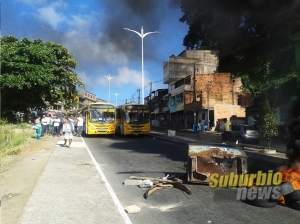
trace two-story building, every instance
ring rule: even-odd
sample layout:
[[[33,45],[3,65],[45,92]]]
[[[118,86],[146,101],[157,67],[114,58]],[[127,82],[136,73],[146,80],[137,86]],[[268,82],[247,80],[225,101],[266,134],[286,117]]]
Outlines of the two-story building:
[[[153,126],[158,126],[160,121],[163,116],[167,121],[169,113],[168,101],[167,103],[165,100],[162,99],[168,94],[168,89],[158,89],[153,91],[145,98],[145,103],[148,104],[149,108],[151,112],[151,121]]]
[[[177,128],[190,128],[199,121],[209,120],[210,126],[214,125],[217,119],[229,118],[233,116],[241,117],[245,117],[245,106],[252,106],[252,100],[249,94],[243,94],[241,90],[242,83],[240,78],[235,78],[231,73],[217,73],[218,63],[218,51],[202,50],[186,50],[177,56],[170,56],[168,62],[164,62],[164,83],[168,85],[168,97],[164,97],[168,103],[170,115],[170,125]]]
[[[78,93],[79,100],[78,104],[78,108],[80,108],[90,103],[96,102],[97,100],[96,95],[84,90],[79,90]]]

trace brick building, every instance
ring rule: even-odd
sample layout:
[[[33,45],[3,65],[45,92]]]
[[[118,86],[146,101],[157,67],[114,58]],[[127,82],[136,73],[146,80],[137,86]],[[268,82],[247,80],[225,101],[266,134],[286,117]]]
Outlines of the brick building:
[[[202,123],[206,119],[210,121],[210,126],[214,125],[217,119],[236,117],[246,117],[245,107],[252,105],[252,99],[250,94],[243,94],[241,89],[242,85],[240,78],[235,78],[231,73],[217,73],[218,62],[218,51],[202,50],[198,50],[194,51],[186,50],[178,56],[170,56],[169,61],[164,63],[164,83],[168,85],[168,103],[170,110],[170,115],[169,122],[173,127],[186,128],[191,128],[198,120],[202,120]]]

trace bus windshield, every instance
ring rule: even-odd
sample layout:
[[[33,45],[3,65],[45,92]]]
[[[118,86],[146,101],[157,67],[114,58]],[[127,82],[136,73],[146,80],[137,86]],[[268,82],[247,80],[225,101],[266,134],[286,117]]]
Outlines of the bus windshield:
[[[89,110],[89,120],[94,123],[111,123],[115,122],[115,111],[110,109],[93,109]]]
[[[141,110],[142,111],[138,111],[130,110],[129,111],[125,111],[124,116],[125,123],[130,124],[145,124],[149,122],[149,111],[146,112]]]

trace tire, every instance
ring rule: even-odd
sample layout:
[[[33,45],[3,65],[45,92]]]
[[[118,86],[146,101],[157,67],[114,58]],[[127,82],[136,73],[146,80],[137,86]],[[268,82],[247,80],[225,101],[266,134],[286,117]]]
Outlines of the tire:
[[[300,201],[295,201],[290,203],[289,202],[289,207],[290,207],[296,210],[300,211]]]
[[[300,201],[300,190],[294,190],[292,193],[285,195],[284,196],[285,201],[287,202],[291,202]]]
[[[271,208],[276,206],[277,204],[277,200],[269,199],[270,200],[262,199],[256,199],[252,200],[246,200],[246,203],[254,206],[267,208]]]
[[[281,194],[282,196],[287,195],[293,192],[294,190],[293,185],[289,182],[284,182],[280,184],[281,190]]]

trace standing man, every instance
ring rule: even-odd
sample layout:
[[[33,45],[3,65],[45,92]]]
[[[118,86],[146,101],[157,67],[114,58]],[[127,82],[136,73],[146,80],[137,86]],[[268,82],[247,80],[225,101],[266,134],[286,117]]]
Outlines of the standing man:
[[[83,118],[81,113],[80,113],[77,119],[77,136],[80,137],[81,137],[83,126]]]
[[[220,119],[217,119],[216,126],[216,130],[219,134],[220,130],[220,126],[221,124]]]
[[[54,125],[53,123],[54,128],[53,137],[56,136],[60,137],[59,136],[60,134],[60,128],[59,130],[60,123],[60,119],[56,116],[54,116]]]
[[[44,114],[43,117],[41,121],[42,127],[41,137],[42,137],[46,134],[47,128],[47,120]]]
[[[226,120],[228,119],[226,117],[224,120],[224,133],[223,131],[222,136],[223,144],[226,144],[227,141],[229,136],[230,136],[231,130],[232,130],[231,127],[232,129],[231,122]]]
[[[47,122],[46,129],[46,134],[50,134],[50,116],[48,113],[45,118],[46,118]]]
[[[197,126],[197,138],[201,138],[200,134],[201,130],[201,120],[199,119]]]
[[[165,120],[163,116],[162,117],[160,122],[160,126],[163,127],[163,121]]]

